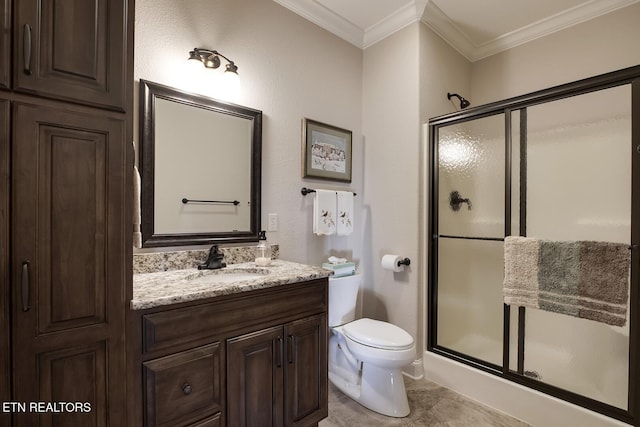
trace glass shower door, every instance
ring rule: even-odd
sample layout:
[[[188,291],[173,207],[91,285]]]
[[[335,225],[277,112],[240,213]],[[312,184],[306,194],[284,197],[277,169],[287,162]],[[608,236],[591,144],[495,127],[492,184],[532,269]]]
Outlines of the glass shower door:
[[[635,419],[632,411],[638,400],[632,378],[637,378],[638,343],[631,339],[630,311],[639,304],[628,297],[625,326],[617,326],[531,307],[503,304],[503,287],[505,276],[504,240],[506,236],[523,236],[551,242],[608,242],[633,247],[638,240],[638,224],[632,225],[632,209],[638,215],[640,204],[632,191],[632,183],[639,187],[640,173],[632,174],[632,159],[636,152],[632,128],[640,129],[639,110],[632,112],[632,99],[640,100],[640,89],[625,81],[618,84],[609,83],[583,90],[558,91],[539,100],[534,97],[485,110],[476,117],[461,114],[459,118],[444,117],[431,126],[432,158],[429,346],[431,350],[514,381],[624,421]],[[629,289],[635,276],[629,274]]]
[[[500,365],[502,361],[502,306],[502,299],[504,216],[505,127],[503,113],[468,122],[440,128],[437,151],[439,161],[438,176],[438,278],[437,343],[448,349],[494,365]]]
[[[631,89],[630,84],[581,95],[527,108],[526,175],[526,236],[555,241],[593,241],[631,244]],[[624,409],[628,407],[629,349],[629,325],[618,327],[594,321],[527,307],[525,316],[524,374],[545,383]]]

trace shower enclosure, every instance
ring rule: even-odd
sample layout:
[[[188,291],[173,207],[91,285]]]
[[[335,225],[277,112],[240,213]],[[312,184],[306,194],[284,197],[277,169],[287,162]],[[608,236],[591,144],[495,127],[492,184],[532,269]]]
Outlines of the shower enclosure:
[[[631,424],[638,425],[640,407],[639,318],[640,170],[640,66],[431,119],[430,124],[429,324],[428,350]],[[555,241],[601,241],[628,244],[632,257],[626,326],[620,327],[538,309],[504,305],[502,291],[504,275],[504,237],[523,236]]]

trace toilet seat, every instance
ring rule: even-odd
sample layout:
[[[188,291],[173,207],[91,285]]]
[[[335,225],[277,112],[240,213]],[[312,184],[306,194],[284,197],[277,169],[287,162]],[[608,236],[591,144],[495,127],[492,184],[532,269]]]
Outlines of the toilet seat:
[[[346,337],[359,344],[374,348],[388,350],[405,350],[410,349],[414,346],[414,341],[411,335],[398,326],[385,322],[366,318],[362,318],[349,323],[343,326],[342,329]]]

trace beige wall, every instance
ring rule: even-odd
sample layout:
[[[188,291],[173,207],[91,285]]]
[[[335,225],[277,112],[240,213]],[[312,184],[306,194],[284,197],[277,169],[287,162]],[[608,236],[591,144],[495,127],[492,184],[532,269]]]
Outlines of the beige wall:
[[[428,204],[427,189],[427,154],[426,133],[422,126],[431,117],[455,111],[455,105],[446,98],[447,91],[468,93],[470,86],[470,63],[422,23],[416,23],[364,50],[363,71],[363,132],[365,140],[364,171],[364,204],[365,220],[362,270],[364,274],[363,314],[370,317],[386,320],[400,326],[414,336],[420,350],[425,346],[425,312],[423,308],[426,295],[426,253],[424,239],[427,231],[426,212]],[[402,273],[393,273],[380,268],[380,258],[386,253],[395,253],[412,259],[412,265]]]
[[[637,45],[640,32],[640,4],[634,4],[601,17],[533,41],[474,63],[472,67],[472,93],[469,98],[475,106],[512,97],[608,72],[640,64],[640,50]]]
[[[280,244],[281,258],[289,260],[318,265],[332,253],[360,259],[362,214],[360,193],[363,186],[362,101],[362,51],[284,8],[271,0],[192,0],[184,1],[162,0],[136,0],[135,80],[143,79],[215,97],[221,96],[206,87],[219,70],[213,71],[205,78],[187,73],[184,67],[189,51],[195,47],[217,49],[237,63],[242,83],[241,95],[229,100],[263,111],[262,225],[266,229],[267,213],[279,214],[279,232],[268,232],[269,242]],[[301,179],[301,123],[303,116],[353,131],[353,181],[350,185]],[[349,237],[318,237],[311,234],[312,197],[304,197],[299,193],[302,186],[339,189],[348,188],[356,192],[356,231]]]
[[[363,72],[363,132],[365,136],[364,165],[364,199],[365,222],[362,270],[364,275],[363,315],[392,322],[416,337],[418,328],[418,295],[419,249],[418,245],[419,173],[420,152],[419,135],[419,24],[415,23],[392,35],[364,51]],[[414,263],[401,274],[381,269],[381,257],[388,252],[410,258]]]

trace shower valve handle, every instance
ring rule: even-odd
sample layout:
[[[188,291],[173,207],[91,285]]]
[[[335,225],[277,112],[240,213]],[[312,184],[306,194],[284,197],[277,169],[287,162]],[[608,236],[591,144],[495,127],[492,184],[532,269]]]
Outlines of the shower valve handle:
[[[468,207],[468,210],[471,210],[472,206],[471,202],[469,198],[462,198],[459,192],[457,191],[452,191],[450,194],[449,200],[449,204],[452,210],[457,211],[459,210],[462,203],[466,203]]]

